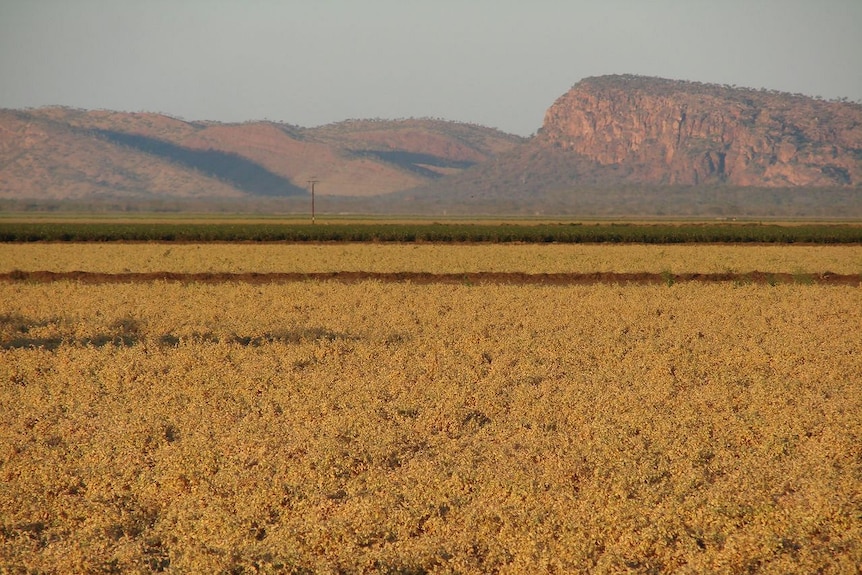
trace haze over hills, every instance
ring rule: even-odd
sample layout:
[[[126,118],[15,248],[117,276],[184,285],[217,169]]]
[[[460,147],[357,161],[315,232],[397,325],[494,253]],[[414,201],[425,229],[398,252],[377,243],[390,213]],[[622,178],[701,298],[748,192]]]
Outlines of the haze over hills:
[[[721,215],[862,216],[862,105],[760,90],[624,75],[584,79],[551,105],[536,136],[526,139],[476,125],[425,119],[393,120],[351,120],[312,129],[261,121],[238,124],[186,121],[157,114],[48,108],[0,111],[0,199],[37,201],[56,200],[135,202],[235,202],[291,210],[304,209],[307,180],[319,180],[317,190],[332,211],[471,213],[558,213],[604,215]]]

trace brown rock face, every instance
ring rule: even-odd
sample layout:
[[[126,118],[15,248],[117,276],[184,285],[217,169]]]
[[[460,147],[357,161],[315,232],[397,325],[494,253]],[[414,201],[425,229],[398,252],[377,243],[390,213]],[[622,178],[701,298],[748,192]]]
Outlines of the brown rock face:
[[[784,187],[789,186],[856,186],[862,184],[862,108],[859,104],[822,101],[804,96],[633,76],[606,76],[583,80],[555,102],[547,112],[539,139],[546,145],[551,145],[580,154],[601,165],[625,167],[626,181],[655,184],[681,184],[725,183],[738,186]]]

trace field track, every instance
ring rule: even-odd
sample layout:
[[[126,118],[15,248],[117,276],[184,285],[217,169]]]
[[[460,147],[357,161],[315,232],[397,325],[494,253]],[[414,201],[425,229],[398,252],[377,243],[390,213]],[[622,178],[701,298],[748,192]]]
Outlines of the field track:
[[[371,280],[383,282],[406,282],[420,284],[470,284],[555,285],[631,284],[671,284],[680,282],[782,284],[862,285],[862,274],[810,273],[799,274],[758,272],[736,273],[622,273],[612,272],[566,273],[480,272],[454,273],[403,272],[320,272],[258,273],[254,272],[232,273],[226,272],[208,273],[146,272],[107,273],[78,271],[65,272],[17,270],[0,274],[0,282],[18,281],[36,283],[45,283],[61,281],[76,281],[92,284],[123,283],[138,283],[160,281],[171,281],[187,283],[219,283],[238,282],[258,284],[303,281],[332,281],[351,283]]]

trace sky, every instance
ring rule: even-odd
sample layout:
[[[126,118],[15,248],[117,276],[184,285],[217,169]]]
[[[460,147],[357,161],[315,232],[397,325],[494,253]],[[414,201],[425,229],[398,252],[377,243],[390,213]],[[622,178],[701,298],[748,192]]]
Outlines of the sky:
[[[428,117],[479,124],[526,136],[540,129],[546,109],[583,77],[624,73],[759,88],[862,101],[862,0],[142,0],[0,0],[0,109],[63,105],[77,108],[159,112],[183,119],[237,122],[263,119],[310,127],[348,119]]]

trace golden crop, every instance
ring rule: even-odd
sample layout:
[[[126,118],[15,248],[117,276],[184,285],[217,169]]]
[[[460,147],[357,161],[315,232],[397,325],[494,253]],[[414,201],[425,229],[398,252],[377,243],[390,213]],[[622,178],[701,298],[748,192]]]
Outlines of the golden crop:
[[[66,281],[45,284],[9,281],[0,287],[0,572],[401,573],[747,573],[854,573],[862,560],[862,288],[849,286],[712,284],[563,286],[306,281],[264,284],[155,282],[88,285]]]
[[[489,271],[539,273],[600,272],[746,273],[752,271],[768,272],[862,274],[862,247],[850,245],[815,246],[737,245],[689,245],[483,244],[470,246],[437,244],[157,244],[0,244],[0,273],[14,271],[86,271],[106,273],[137,272],[292,272],[307,273],[340,271],[462,273]]]

